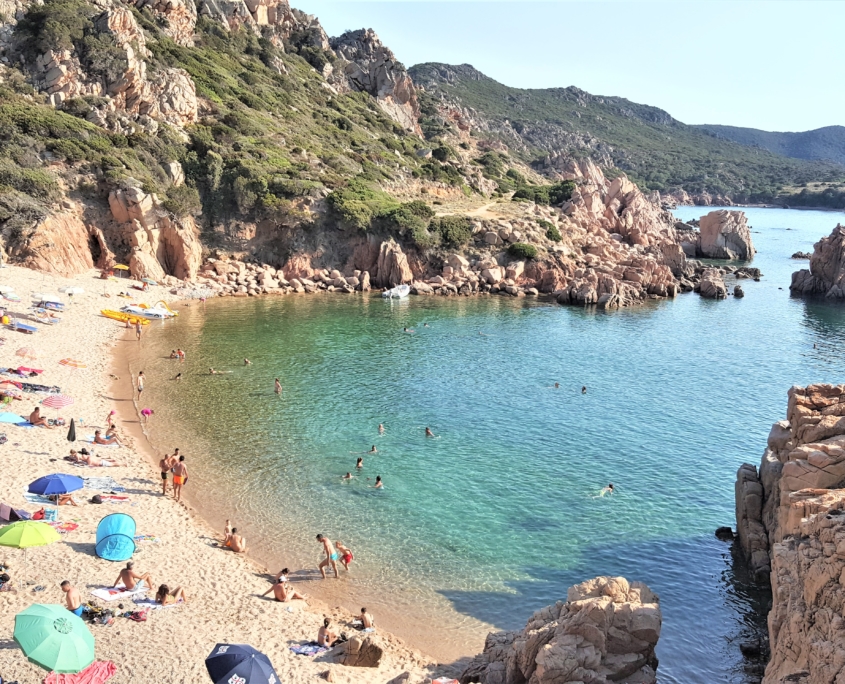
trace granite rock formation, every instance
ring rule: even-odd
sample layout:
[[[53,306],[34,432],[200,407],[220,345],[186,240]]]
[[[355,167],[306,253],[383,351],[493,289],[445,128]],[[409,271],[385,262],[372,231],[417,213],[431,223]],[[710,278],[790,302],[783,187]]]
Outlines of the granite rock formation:
[[[699,293],[702,297],[714,299],[723,299],[727,297],[727,289],[720,270],[713,268],[708,268],[703,271],[698,289]]]
[[[370,94],[376,99],[383,110],[406,129],[421,135],[419,124],[420,109],[414,84],[404,67],[396,58],[391,50],[384,45],[372,29],[362,29],[355,31],[351,31],[331,40],[331,47],[338,56],[345,61],[343,72],[352,89]]]
[[[773,604],[768,620],[771,654],[763,684],[801,683],[818,684],[845,681],[845,622],[841,616],[845,603],[845,433],[845,385],[819,384],[789,389],[787,419],[773,425],[759,470],[746,463],[738,471],[736,490],[737,530],[740,545],[758,578],[771,577]]]
[[[700,218],[700,233],[699,256],[712,258],[748,260],[752,259],[755,253],[750,231],[745,213],[741,211],[715,210]]]
[[[614,681],[623,684],[655,684],[657,664],[655,648],[660,635],[662,617],[658,597],[644,583],[628,581],[621,577],[599,577],[569,588],[567,599],[537,611],[529,620],[524,630],[488,634],[483,653],[472,660],[460,678],[461,684],[476,682],[483,684],[609,684]]]
[[[803,269],[793,273],[790,289],[794,294],[805,295],[822,295],[831,299],[845,299],[845,227],[837,225],[829,236],[823,238],[814,245],[814,251],[810,259],[810,270]]]

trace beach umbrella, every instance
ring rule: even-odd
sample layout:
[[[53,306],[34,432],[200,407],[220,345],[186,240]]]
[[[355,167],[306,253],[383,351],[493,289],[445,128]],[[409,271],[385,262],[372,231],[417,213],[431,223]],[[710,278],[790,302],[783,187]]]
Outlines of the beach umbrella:
[[[69,358],[59,360],[59,364],[69,367],[82,369],[87,368],[87,365],[81,361],[75,359]]]
[[[16,355],[26,359],[36,359],[38,356],[38,351],[30,347],[22,347],[15,352]]]
[[[72,417],[67,437],[68,442],[76,442],[76,433],[75,422]]]
[[[84,482],[81,477],[65,474],[56,473],[39,478],[28,485],[28,492],[31,493],[46,496],[61,494],[66,494],[83,488]]]
[[[32,299],[43,302],[48,302],[61,303],[61,299],[56,295],[48,293],[33,292],[31,295]]]
[[[0,529],[0,546],[24,549],[24,572],[20,578],[21,587],[28,563],[27,558],[27,548],[48,545],[60,539],[58,532],[51,526],[43,522],[30,520],[16,522]]]
[[[29,661],[49,671],[59,673],[77,673],[89,666],[94,660],[95,638],[81,619],[60,605],[35,604],[15,616],[14,640],[21,648]]]
[[[44,406],[58,410],[66,406],[68,406],[74,403],[74,399],[70,396],[59,394],[55,394],[49,396],[41,402]]]
[[[118,270],[122,270],[126,271],[129,270],[129,266],[122,264],[116,264],[111,268]]]
[[[0,295],[4,295],[8,293],[14,293],[14,288],[10,286],[4,285],[0,285]]]
[[[63,288],[60,288],[59,291],[68,295],[74,295],[84,293],[84,289],[80,287],[67,287]]]
[[[142,278],[141,281],[150,285],[158,285],[157,281],[153,280],[149,278]]]
[[[208,673],[212,681],[216,684],[228,684],[233,681],[242,684],[278,684],[280,680],[267,656],[248,645],[238,644],[222,644],[218,643],[205,662]]]

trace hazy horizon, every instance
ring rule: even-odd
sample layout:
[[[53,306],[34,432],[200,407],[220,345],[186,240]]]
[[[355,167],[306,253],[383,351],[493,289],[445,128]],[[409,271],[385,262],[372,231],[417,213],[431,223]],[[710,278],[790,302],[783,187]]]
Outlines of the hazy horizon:
[[[388,0],[291,0],[292,6],[317,16],[331,37],[351,29],[372,28],[405,66],[423,63],[470,64],[489,77],[511,87],[527,89],[575,86],[594,95],[621,97],[637,103],[658,107],[684,123],[735,126],[782,132],[798,132],[844,124],[845,93],[833,86],[832,77],[845,66],[845,56],[834,49],[845,14],[845,4],[828,2],[760,1],[605,2],[601,0],[546,2],[515,2]]]

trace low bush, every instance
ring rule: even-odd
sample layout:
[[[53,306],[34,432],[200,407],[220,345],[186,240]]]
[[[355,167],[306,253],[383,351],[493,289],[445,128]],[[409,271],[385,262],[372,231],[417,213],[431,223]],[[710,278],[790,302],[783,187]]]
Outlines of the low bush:
[[[349,181],[346,187],[336,190],[328,195],[327,201],[333,213],[345,225],[364,231],[369,229],[374,219],[385,215],[399,205],[394,198],[361,178],[357,177]]]
[[[178,217],[182,217],[199,214],[202,207],[199,194],[196,188],[183,184],[183,185],[171,187],[167,192],[167,197],[162,203],[164,208]]]
[[[540,218],[537,222],[541,227],[545,229],[545,235],[547,239],[557,242],[561,242],[562,237],[559,231],[555,225],[548,221]]]
[[[527,243],[520,243],[519,242],[510,244],[507,251],[510,256],[516,259],[532,259],[536,257],[537,253],[536,247]]]
[[[448,247],[455,248],[459,248],[469,243],[472,236],[472,225],[470,219],[465,216],[453,215],[442,217],[432,220],[431,225],[439,234],[442,242]]]

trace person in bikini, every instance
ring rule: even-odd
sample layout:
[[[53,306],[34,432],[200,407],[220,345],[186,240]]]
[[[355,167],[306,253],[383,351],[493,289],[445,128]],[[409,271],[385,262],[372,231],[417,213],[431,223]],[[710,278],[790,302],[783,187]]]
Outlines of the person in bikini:
[[[181,601],[187,603],[187,598],[186,593],[182,587],[176,587],[172,590],[165,584],[159,586],[159,588],[156,594],[155,602],[163,606]]]
[[[316,537],[317,541],[322,544],[326,556],[320,563],[318,567],[323,579],[327,578],[325,568],[329,566],[333,569],[336,578],[339,578],[339,574],[337,566],[337,562],[339,559],[339,555],[335,550],[330,540],[322,534],[318,534]]]
[[[149,572],[141,574],[134,571],[134,563],[130,561],[123,570],[121,570],[117,579],[113,585],[115,588],[122,582],[127,591],[144,588],[142,583],[146,583],[146,589],[151,590],[153,585],[153,581]]]
[[[103,436],[100,430],[96,430],[94,435],[93,444],[107,445],[109,446],[115,444],[121,445],[116,436],[110,435]]]
[[[173,468],[174,477],[173,475],[174,498],[177,502],[181,500],[181,493],[183,485],[186,483],[188,475],[187,467],[184,462],[185,457],[181,454]]]
[[[123,465],[110,460],[98,458],[93,454],[89,454],[86,449],[82,451],[85,453],[78,453],[74,450],[71,450],[70,457],[74,462],[87,465],[90,467],[110,467],[121,466]]]
[[[350,549],[343,544],[340,540],[335,541],[335,545],[340,555],[340,561],[343,565],[346,571],[349,572],[349,564],[355,559]]]

